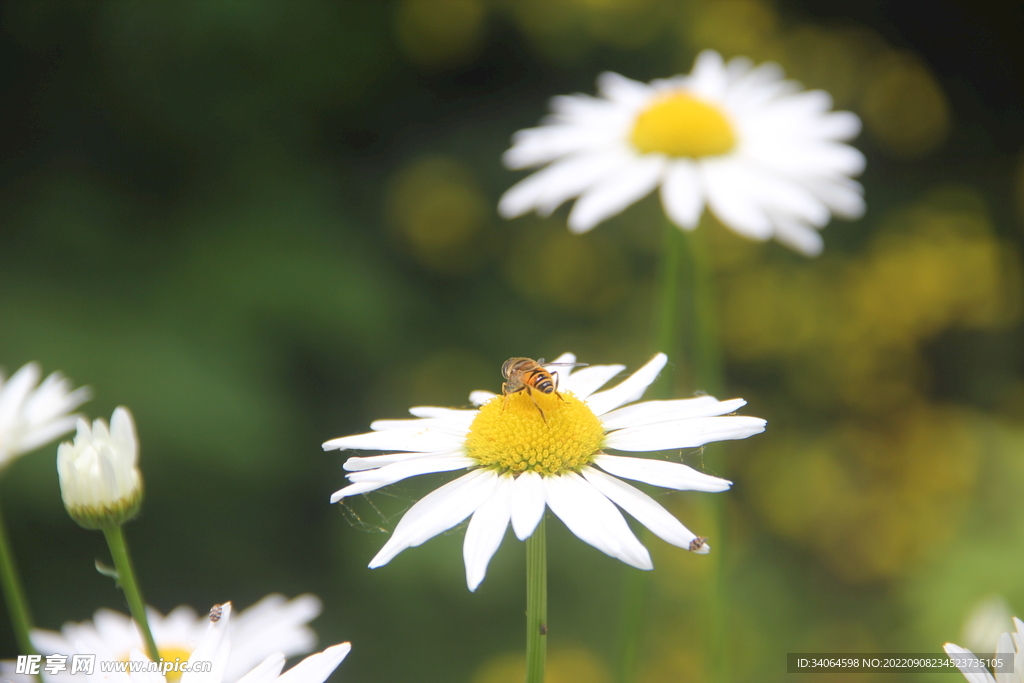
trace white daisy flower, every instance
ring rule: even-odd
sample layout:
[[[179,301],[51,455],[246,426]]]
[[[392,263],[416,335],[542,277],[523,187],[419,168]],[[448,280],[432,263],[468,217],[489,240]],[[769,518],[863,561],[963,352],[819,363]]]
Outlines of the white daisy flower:
[[[239,633],[231,621],[231,602],[216,607],[216,620],[212,615],[205,621],[206,627],[187,660],[188,665],[197,667],[195,671],[171,671],[166,674],[143,670],[112,672],[103,671],[104,654],[89,650],[90,644],[82,640],[75,641],[76,652],[83,654],[97,654],[94,671],[85,675],[85,683],[169,683],[177,681],[181,683],[225,683],[235,657],[233,643]],[[281,671],[285,662],[285,653],[281,651],[272,652],[239,679],[239,683],[322,683],[347,655],[351,647],[349,643],[341,643],[307,657],[282,675]],[[131,662],[140,668],[151,662],[139,647],[133,647],[128,656],[116,661]],[[164,657],[164,662],[175,662]],[[82,674],[76,674],[78,681]]]
[[[69,413],[90,398],[90,390],[84,387],[72,391],[72,384],[58,372],[51,373],[40,385],[41,370],[39,365],[33,362],[25,365],[5,381],[0,371],[0,470],[20,455],[33,450],[67,433],[74,427],[78,416]]]
[[[465,536],[464,555],[469,590],[476,590],[510,523],[520,541],[529,538],[548,507],[581,539],[611,556],[640,569],[652,569],[651,557],[629,528],[617,505],[668,543],[706,554],[710,547],[649,496],[618,477],[676,490],[725,491],[732,483],[672,461],[608,454],[605,449],[634,452],[697,447],[712,441],[747,438],[764,430],[764,419],[728,415],[746,403],[741,398],[721,402],[710,396],[624,405],[639,399],[667,362],[662,353],[612,389],[596,391],[625,368],[620,365],[598,365],[571,371],[556,363],[574,363],[575,356],[566,353],[548,365],[557,385],[557,391],[525,390],[503,396],[475,390],[469,399],[481,408],[466,410],[435,407],[410,408],[416,419],[374,421],[370,432],[326,441],[323,448],[402,451],[368,457],[351,457],[344,463],[351,484],[332,495],[332,503],[425,473],[469,469],[468,473],[431,492],[407,511],[389,540],[370,563],[370,569],[384,565],[406,548],[416,546],[472,516]]]
[[[306,624],[320,614],[321,604],[317,597],[308,594],[289,600],[280,594],[271,594],[237,615],[231,622],[232,649],[222,674],[223,683],[235,683],[272,653],[280,652],[286,657],[308,652],[316,645],[316,633]],[[126,661],[134,649],[145,653],[145,644],[130,616],[102,608],[96,612],[92,621],[65,624],[60,632],[38,629],[31,631],[32,642],[37,651],[46,654],[96,654],[99,660]],[[209,622],[208,615],[198,615],[190,606],[179,606],[165,617],[153,608],[147,608],[148,620],[161,657],[166,661],[187,661],[206,632]],[[64,672],[54,676],[46,676],[49,683],[72,683],[79,678]]]
[[[695,229],[706,204],[721,222],[743,236],[758,240],[775,239],[808,256],[820,254],[824,244],[817,231],[828,223],[832,214],[852,220],[864,214],[863,187],[851,178],[864,171],[865,157],[857,150],[843,143],[860,133],[860,118],[849,112],[832,112],[832,98],[822,90],[804,91],[773,62],[756,66],[743,57],[725,63],[716,51],[701,52],[690,74],[644,84],[607,71],[596,80],[601,98],[579,94],[552,98],[552,113],[540,127],[518,131],[502,159],[512,170],[548,165],[509,189],[500,200],[499,213],[510,219],[534,210],[547,216],[568,199],[578,197],[567,220],[571,231],[582,234],[639,200],[660,185],[662,204],[669,218],[682,229]]]
[[[1016,632],[1000,634],[993,654],[1003,655],[1012,662],[1012,672],[996,669],[995,675],[978,667],[958,666],[966,679],[971,683],[1024,683],[1024,622],[1017,618],[1013,618]],[[944,648],[948,655],[955,660],[959,658],[973,658],[975,653],[952,643],[946,643]]]

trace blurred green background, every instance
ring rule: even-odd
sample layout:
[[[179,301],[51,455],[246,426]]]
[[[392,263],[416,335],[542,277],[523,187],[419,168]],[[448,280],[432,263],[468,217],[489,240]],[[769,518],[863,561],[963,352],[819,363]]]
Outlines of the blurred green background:
[[[500,389],[499,364],[510,356],[553,357],[569,349],[588,363],[643,364],[653,353],[653,277],[663,218],[653,196],[581,238],[568,235],[564,209],[552,218],[502,221],[494,213],[498,196],[523,174],[505,171],[498,160],[514,130],[536,125],[553,94],[593,91],[596,74],[609,69],[643,81],[687,71],[700,48],[777,62],[808,87],[826,89],[866,124],[856,144],[868,156],[866,218],[826,228],[824,256],[808,261],[778,245],[746,242],[709,220],[729,395],[749,399],[744,413],[769,419],[766,434],[724,447],[713,471],[737,482],[726,498],[729,525],[712,544],[727,554],[732,673],[735,681],[784,681],[787,651],[936,652],[948,640],[962,644],[963,621],[979,600],[996,593],[1024,617],[1024,380],[1020,257],[1024,195],[1020,9],[971,8],[970,4],[740,0],[401,0],[394,2],[6,2],[0,22],[3,133],[0,137],[0,364],[10,373],[31,359],[95,389],[85,413],[106,418],[121,403],[136,414],[147,495],[142,515],[126,529],[148,602],[165,612],[180,604],[248,606],[269,592],[319,594],[326,610],[314,624],[322,646],[351,639],[355,649],[334,680],[498,683],[517,680],[523,644],[523,545],[508,535],[476,595],[466,591],[459,528],[371,572],[365,567],[405,509],[450,474],[419,478],[333,508],[327,498],[344,484],[341,453],[322,453],[320,443],[421,404],[463,406],[473,388]],[[0,481],[0,496],[39,626],[54,628],[124,601],[92,563],[108,558],[101,534],[79,530],[61,508],[53,444],[14,463]],[[605,683],[615,679],[623,566],[570,536],[558,522],[551,525],[550,682]],[[648,538],[656,568],[650,575],[638,680],[648,683],[704,681],[701,598],[708,581],[705,559]],[[706,494],[659,494],[658,498],[700,534]],[[676,356],[677,395],[693,394],[692,369]],[[0,618],[0,658],[17,653],[8,621]],[[963,680],[952,673],[917,677],[934,682]],[[862,674],[858,681],[917,680]],[[699,451],[684,460],[703,468]]]

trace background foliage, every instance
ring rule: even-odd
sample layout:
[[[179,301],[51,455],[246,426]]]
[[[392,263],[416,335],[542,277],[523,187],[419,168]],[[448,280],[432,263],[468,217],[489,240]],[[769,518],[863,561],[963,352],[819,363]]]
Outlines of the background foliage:
[[[165,612],[184,602],[200,609],[230,599],[243,608],[270,592],[318,594],[326,607],[316,624],[321,646],[347,639],[356,646],[337,678],[350,681],[507,681],[522,664],[523,544],[506,539],[477,595],[465,591],[459,529],[370,572],[365,567],[402,511],[444,476],[406,483],[340,508],[327,500],[343,483],[340,454],[322,454],[319,444],[420,404],[464,405],[472,388],[498,389],[500,362],[512,355],[550,358],[570,349],[586,362],[639,365],[652,355],[652,277],[662,218],[652,197],[581,238],[568,235],[564,216],[501,221],[494,210],[499,194],[518,178],[498,162],[512,131],[537,124],[552,94],[593,91],[594,76],[607,68],[641,80],[687,71],[700,48],[777,62],[806,86],[824,88],[865,122],[867,217],[825,230],[826,254],[810,262],[773,243],[749,243],[706,220],[713,245],[729,396],[748,398],[746,413],[769,419],[767,434],[727,447],[716,472],[737,482],[727,499],[729,526],[714,546],[727,554],[735,680],[782,681],[787,651],[937,652],[943,641],[960,642],[963,619],[978,601],[995,592],[1023,613],[1024,444],[1020,250],[1024,192],[1019,9],[979,9],[967,3],[823,2],[816,0],[401,0],[397,2],[6,3],[0,27],[3,134],[0,139],[0,360],[8,373],[33,358],[95,389],[87,414],[104,417],[122,403],[137,415],[147,493],[143,514],[127,530],[148,602]],[[122,596],[92,566],[106,555],[101,535],[79,530],[62,510],[52,446],[9,467],[0,494],[39,625],[53,629],[105,606],[123,609]],[[605,682],[613,679],[622,566],[552,525],[550,681]],[[707,579],[702,559],[648,538],[654,558],[640,675],[645,683],[703,681],[700,598]],[[699,533],[703,511],[690,495],[659,497]],[[676,358],[679,396],[698,392],[684,358]],[[16,654],[8,622],[0,618],[0,657]],[[700,451],[684,459],[703,468]]]

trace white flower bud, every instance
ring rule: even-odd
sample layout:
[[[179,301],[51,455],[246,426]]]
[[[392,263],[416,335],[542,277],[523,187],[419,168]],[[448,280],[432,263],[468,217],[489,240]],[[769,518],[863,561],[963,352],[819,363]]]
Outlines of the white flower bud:
[[[142,499],[142,476],[137,466],[138,448],[133,418],[127,408],[119,407],[113,412],[109,430],[104,420],[96,419],[91,426],[83,419],[78,420],[74,442],[64,442],[58,448],[57,465],[64,504],[72,518],[80,525],[88,529],[106,529],[122,524],[137,515]]]

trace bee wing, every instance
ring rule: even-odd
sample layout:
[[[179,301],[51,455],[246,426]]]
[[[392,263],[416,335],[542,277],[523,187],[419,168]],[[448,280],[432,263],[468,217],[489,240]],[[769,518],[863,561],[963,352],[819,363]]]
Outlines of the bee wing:
[[[562,385],[570,373],[567,369],[558,369],[563,368],[588,365],[586,363],[564,362],[553,362],[551,363],[539,363],[544,367],[550,367],[554,376],[556,391],[558,386]]]

